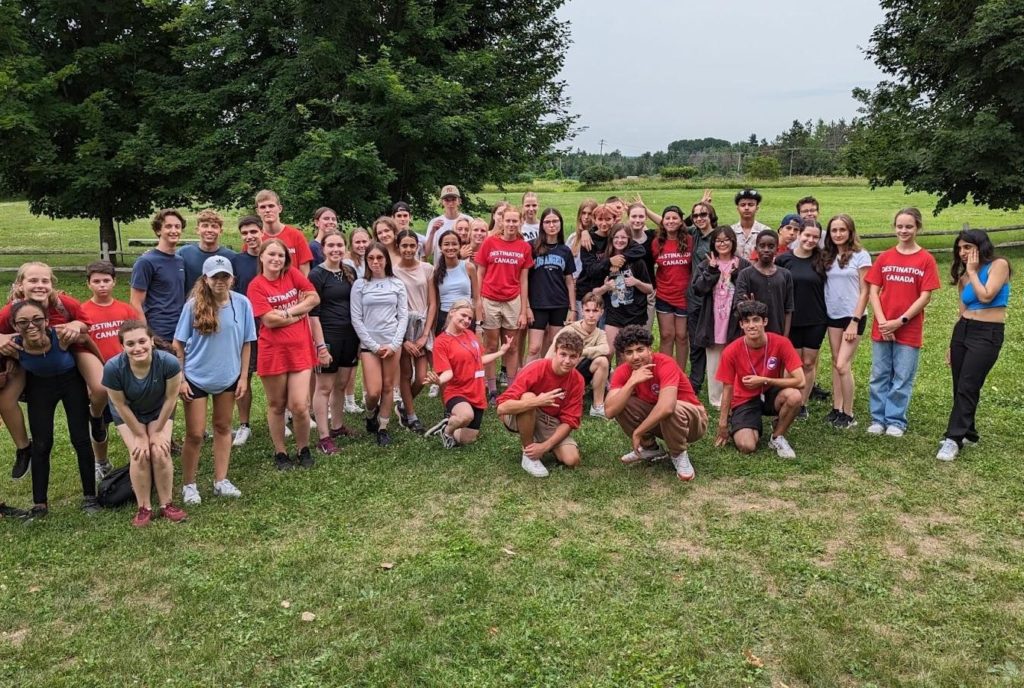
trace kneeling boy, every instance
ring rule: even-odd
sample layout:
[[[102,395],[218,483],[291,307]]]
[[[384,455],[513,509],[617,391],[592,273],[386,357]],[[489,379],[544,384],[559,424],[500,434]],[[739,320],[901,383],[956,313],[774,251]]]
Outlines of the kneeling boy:
[[[741,301],[736,308],[740,327],[744,334],[726,346],[722,353],[716,377],[724,385],[720,418],[715,445],[720,447],[727,444],[730,433],[738,450],[745,455],[754,452],[763,431],[762,416],[777,416],[769,443],[780,458],[795,458],[795,453],[784,436],[800,409],[802,402],[801,390],[805,380],[801,360],[787,337],[766,331],[768,307],[759,301]]]
[[[582,298],[582,320],[568,324],[556,334],[546,355],[547,359],[554,359],[558,340],[565,332],[574,332],[583,339],[583,348],[580,360],[576,367],[586,384],[591,384],[593,391],[593,404],[590,411],[591,416],[605,418],[605,386],[608,379],[610,350],[605,332],[597,326],[603,314],[603,298],[591,292]]]
[[[653,335],[641,325],[630,325],[620,331],[615,341],[616,355],[621,362],[611,377],[611,388],[606,399],[605,412],[609,418],[614,418],[631,440],[633,450],[620,458],[623,463],[628,464],[664,456],[664,452],[659,448],[656,438],[661,437],[665,442],[678,477],[685,481],[693,480],[695,473],[688,455],[688,446],[705,435],[708,428],[708,415],[694,392],[688,378],[672,357],[652,351]]]
[[[570,332],[558,336],[555,357],[536,360],[520,370],[514,380],[498,399],[497,412],[508,429],[519,434],[522,446],[522,468],[535,477],[546,477],[549,473],[541,462],[543,455],[550,451],[564,466],[575,467],[580,463],[580,452],[570,432],[580,426],[584,383],[581,375],[575,368],[581,356],[583,342],[579,335]]]

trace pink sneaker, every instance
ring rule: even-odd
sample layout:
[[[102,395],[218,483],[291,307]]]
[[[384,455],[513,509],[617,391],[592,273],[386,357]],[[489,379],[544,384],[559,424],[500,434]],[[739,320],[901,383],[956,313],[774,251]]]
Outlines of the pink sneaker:
[[[186,520],[187,516],[186,512],[172,503],[169,503],[161,507],[161,515],[171,521],[176,523]]]
[[[335,445],[334,441],[331,437],[327,437],[318,441],[317,448],[320,453],[327,455],[331,455],[339,453],[340,449]]]
[[[151,509],[140,507],[131,522],[132,526],[139,528],[148,526],[152,519],[153,514]]]

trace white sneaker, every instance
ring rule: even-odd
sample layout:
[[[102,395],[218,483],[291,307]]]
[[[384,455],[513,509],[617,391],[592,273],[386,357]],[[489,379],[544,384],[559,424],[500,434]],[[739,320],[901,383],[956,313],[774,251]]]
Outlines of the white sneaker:
[[[774,448],[779,458],[792,459],[796,458],[796,454],[784,436],[779,436],[769,440],[769,447]]]
[[[284,434],[286,438],[290,437],[294,434],[293,433],[290,427],[286,423],[285,427]]]
[[[606,418],[604,407],[604,405],[593,404],[588,414],[593,417]]]
[[[434,425],[429,428],[424,432],[424,436],[427,437],[435,435],[443,432],[446,430],[448,423],[448,418],[444,418]]]
[[[439,394],[440,389],[438,385],[432,383],[428,390],[428,396],[431,398],[436,398]]]
[[[183,502],[186,504],[201,504],[201,498],[196,484],[194,483],[183,485],[182,490]]]
[[[620,457],[620,461],[624,464],[628,465],[636,463],[640,461],[651,461],[663,457],[668,453],[658,446],[652,448],[641,448],[639,453],[634,450]]]
[[[885,431],[885,427],[881,423],[873,422],[867,427],[866,432],[872,435],[882,435]]]
[[[548,477],[549,473],[540,460],[533,460],[523,452],[521,464],[522,468],[532,476],[538,478]]]
[[[963,449],[964,448],[977,445],[979,441],[971,440],[965,437],[962,441],[961,445]]]
[[[942,441],[935,459],[942,461],[953,461],[956,457],[959,451],[959,447],[955,440],[947,438]]]
[[[238,447],[243,446],[251,436],[251,428],[247,425],[242,425],[237,428],[234,433],[234,438],[231,446]]]
[[[891,425],[886,428],[885,433],[887,436],[894,437],[904,437],[905,431],[897,426]]]
[[[317,425],[311,414],[310,419],[310,429],[313,430],[317,429]]]
[[[243,495],[238,488],[231,483],[228,479],[225,479],[214,483],[214,496],[239,498]]]
[[[344,407],[344,412],[352,414],[364,413],[365,409],[360,406],[353,400],[346,400]]]
[[[689,481],[695,477],[695,471],[688,457],[688,453],[685,451],[677,455],[671,457],[671,461],[680,480]]]
[[[402,401],[401,393],[399,387],[393,387],[393,401],[397,403]]]

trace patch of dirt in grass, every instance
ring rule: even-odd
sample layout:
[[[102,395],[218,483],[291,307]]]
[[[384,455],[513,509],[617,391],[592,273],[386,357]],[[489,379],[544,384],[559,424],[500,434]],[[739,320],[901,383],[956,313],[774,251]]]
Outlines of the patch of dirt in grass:
[[[21,628],[13,631],[0,633],[0,642],[1,642],[15,648],[18,648],[22,646],[29,632],[29,628]]]
[[[960,518],[942,511],[934,511],[923,515],[907,514],[899,514],[896,518],[897,524],[909,538],[909,542],[904,542],[889,540],[884,545],[886,551],[892,558],[905,559],[914,556],[932,560],[948,557],[958,543],[971,548],[977,545],[976,536],[961,529],[950,530],[963,522]],[[949,530],[949,534],[939,534],[932,532],[937,526],[943,531]]]
[[[478,494],[473,499],[471,503],[466,509],[464,515],[468,522],[477,523],[481,522],[491,515],[497,502],[497,495],[489,494]]]
[[[686,538],[672,538],[661,541],[660,546],[662,550],[676,558],[685,558],[691,562],[697,562],[702,558],[710,555],[711,551],[697,542]]]

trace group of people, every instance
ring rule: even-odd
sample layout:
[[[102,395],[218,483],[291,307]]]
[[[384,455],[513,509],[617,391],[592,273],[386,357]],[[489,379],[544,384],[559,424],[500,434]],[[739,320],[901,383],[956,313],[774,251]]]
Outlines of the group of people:
[[[686,212],[674,204],[655,214],[640,201],[583,202],[571,227],[555,207],[540,211],[536,193],[525,193],[521,207],[501,202],[486,220],[462,214],[459,188],[449,184],[439,193],[444,212],[416,233],[409,205],[401,201],[367,228],[342,231],[332,208],[314,213],[315,238],[281,221],[282,203],[272,190],[255,195],[255,213],[239,219],[240,253],[222,246],[223,219],[208,209],[197,214],[197,243],[182,243],[186,220],[177,209],[160,210],[151,223],[158,244],[133,264],[130,303],[113,299],[117,271],[103,260],[87,266],[90,299],[82,304],[56,289],[56,276],[43,262],[22,265],[0,316],[0,414],[17,447],[13,477],[32,473],[32,519],[45,515],[56,404],[63,404],[82,482],[84,510],[97,510],[96,483],[110,472],[106,430],[112,421],[130,454],[130,476],[138,507],[132,524],[145,527],[156,515],[180,522],[187,514],[173,500],[172,429],[179,399],[183,402],[182,500],[199,504],[198,465],[212,405],[213,495],[238,498],[242,493],[228,478],[231,450],[251,437],[252,375],[259,375],[266,399],[267,425],[279,471],[314,466],[309,434],[315,429],[319,454],[335,454],[342,439],[357,434],[343,423],[345,413],[364,413],[366,431],[380,447],[391,444],[391,413],[405,429],[438,439],[448,449],[476,441],[488,405],[522,444],[521,467],[532,476],[546,477],[545,455],[571,468],[582,460],[573,432],[580,426],[587,386],[593,390],[589,416],[616,420],[630,441],[624,464],[669,458],[680,480],[694,479],[688,446],[706,435],[711,421],[697,394],[707,378],[709,404],[719,410],[714,444],[754,453],[764,435],[780,458],[796,457],[785,433],[807,410],[817,377],[818,355],[827,335],[832,354],[832,409],[824,420],[840,430],[856,427],[852,364],[872,310],[869,434],[904,435],[922,338],[925,307],[940,281],[935,259],[915,241],[923,223],[919,210],[907,207],[894,215],[896,245],[873,259],[861,246],[852,217],[839,213],[820,225],[818,201],[808,196],[774,230],[756,220],[762,196],[751,188],[735,194],[738,222],[721,225],[709,191]],[[1001,351],[1011,269],[981,230],[964,230],[955,239],[951,278],[961,294],[961,314],[949,347],[954,406],[936,458],[948,461],[979,438],[974,421],[982,383]],[[416,414],[417,398],[427,386],[443,400],[444,418],[427,429]],[[362,407],[355,401],[356,369],[362,366]],[[0,515],[27,515],[1,503]],[[18,401],[27,402],[28,430]]]

